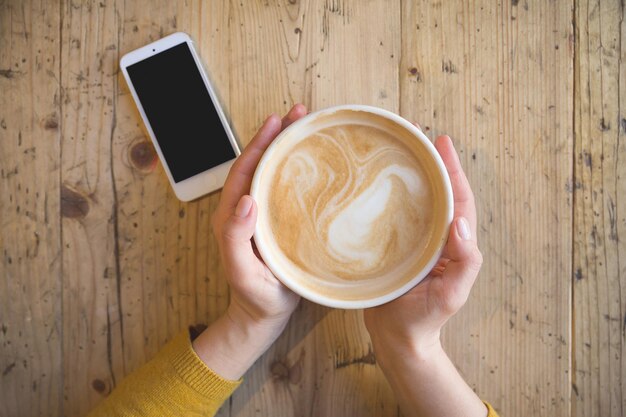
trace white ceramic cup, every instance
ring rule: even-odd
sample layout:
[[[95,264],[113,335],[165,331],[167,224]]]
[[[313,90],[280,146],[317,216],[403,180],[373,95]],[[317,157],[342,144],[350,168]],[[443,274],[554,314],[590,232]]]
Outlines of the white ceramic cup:
[[[425,278],[435,265],[440,257],[448,236],[448,232],[453,215],[453,196],[449,176],[441,158],[431,141],[414,125],[398,115],[380,108],[361,105],[343,105],[325,109],[311,113],[295,122],[281,132],[265,152],[255,172],[251,187],[251,195],[257,203],[259,211],[254,239],[257,248],[264,262],[279,280],[290,289],[305,298],[316,303],[331,307],[347,309],[368,308],[383,304],[403,295]],[[272,178],[264,173],[272,168],[273,158],[289,145],[289,141],[309,135],[315,131],[328,126],[328,116],[341,111],[343,115],[347,112],[367,112],[368,124],[376,126],[376,121],[384,120],[387,125],[389,121],[409,132],[420,143],[421,155],[430,159],[430,166],[437,168],[431,170],[437,177],[433,183],[441,193],[443,202],[436,209],[439,214],[428,249],[423,255],[422,267],[417,274],[402,282],[396,282],[392,288],[387,288],[384,292],[363,297],[349,297],[349,289],[342,289],[343,296],[335,296],[331,287],[320,290],[319,283],[311,286],[301,277],[306,275],[289,264],[273,237],[268,219],[269,217],[267,201]],[[367,281],[356,283],[349,283],[345,285],[368,285]],[[361,118],[364,113],[358,113]]]

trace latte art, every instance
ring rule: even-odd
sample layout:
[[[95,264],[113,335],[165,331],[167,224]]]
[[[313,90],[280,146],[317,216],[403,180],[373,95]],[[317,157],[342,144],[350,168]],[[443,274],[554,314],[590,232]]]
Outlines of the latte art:
[[[268,197],[269,225],[276,244],[291,263],[319,279],[327,281],[355,281],[372,279],[387,275],[405,275],[414,265],[429,244],[433,231],[433,188],[428,176],[412,150],[391,134],[372,126],[357,124],[342,124],[321,129],[299,141],[276,164]]]
[[[249,192],[259,207],[254,239],[259,253],[268,267],[279,280],[293,291],[310,300],[327,306],[343,308],[368,308],[387,302],[404,294],[424,278],[437,262],[448,234],[453,212],[453,198],[449,179],[442,161],[432,143],[417,129],[404,119],[383,109],[359,105],[345,105],[321,110],[310,114],[288,126],[266,150],[257,167]]]

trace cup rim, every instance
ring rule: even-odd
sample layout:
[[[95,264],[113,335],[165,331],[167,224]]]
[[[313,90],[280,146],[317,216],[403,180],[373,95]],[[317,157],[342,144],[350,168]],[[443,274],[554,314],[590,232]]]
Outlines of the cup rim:
[[[312,112],[296,121],[281,132],[264,152],[255,171],[251,185],[250,194],[254,200],[258,201],[260,179],[268,161],[283,139],[303,125],[318,117],[345,110],[366,112],[386,118],[406,129],[416,137],[425,147],[437,166],[439,175],[443,181],[445,198],[448,203],[445,208],[445,224],[442,236],[437,237],[439,241],[437,248],[422,270],[418,274],[401,286],[391,291],[372,298],[355,300],[343,300],[321,294],[299,284],[285,273],[264,246],[264,236],[260,229],[258,218],[255,226],[254,239],[257,248],[263,260],[276,278],[292,291],[309,300],[318,304],[330,307],[344,309],[360,309],[373,307],[381,305],[400,297],[419,283],[428,275],[439,259],[447,240],[451,223],[453,218],[454,202],[450,179],[442,159],[431,141],[423,132],[410,122],[397,114],[382,108],[367,105],[353,104],[347,104],[325,108]]]

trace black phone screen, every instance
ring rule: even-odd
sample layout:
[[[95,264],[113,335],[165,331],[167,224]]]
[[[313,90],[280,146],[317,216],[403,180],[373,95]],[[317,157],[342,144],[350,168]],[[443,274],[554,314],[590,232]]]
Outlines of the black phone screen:
[[[184,42],[127,67],[127,71],[136,92],[175,182],[179,182],[235,158],[235,154],[207,89],[187,43]]]

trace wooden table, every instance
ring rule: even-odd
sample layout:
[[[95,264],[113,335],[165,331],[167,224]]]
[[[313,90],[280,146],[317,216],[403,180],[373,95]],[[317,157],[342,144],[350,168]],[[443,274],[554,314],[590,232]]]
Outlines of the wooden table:
[[[210,323],[227,307],[229,295],[209,223],[220,194],[181,204],[175,197],[149,143],[117,65],[121,54],[179,29],[194,37],[238,137],[246,143],[269,112],[283,113],[296,101],[315,109],[347,102],[380,106],[419,122],[431,138],[446,132],[453,137],[478,200],[480,245],[486,261],[468,304],[445,328],[443,344],[470,385],[504,416],[622,416],[626,414],[626,159],[626,29],[624,3],[616,0],[430,2],[401,0],[253,1],[0,1],[0,416],[81,416],[104,398],[128,374],[151,358],[170,338],[190,324]],[[244,383],[221,409],[219,416],[398,416],[397,402],[374,359],[359,311],[332,310],[303,301],[282,337],[249,372]]]

